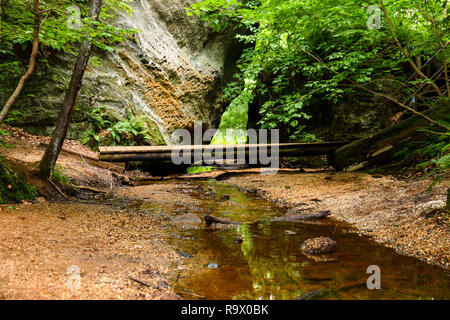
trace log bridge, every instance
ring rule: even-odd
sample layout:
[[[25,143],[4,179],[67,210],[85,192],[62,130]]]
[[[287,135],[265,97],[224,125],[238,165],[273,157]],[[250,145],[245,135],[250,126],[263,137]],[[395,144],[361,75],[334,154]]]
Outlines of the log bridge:
[[[229,160],[245,155],[246,163],[248,163],[250,154],[258,155],[258,162],[259,160],[260,151],[264,153],[267,149],[267,155],[271,157],[271,151],[278,147],[279,157],[301,156],[333,155],[337,149],[347,144],[348,143],[340,141],[336,142],[310,143],[289,143],[267,144],[246,144],[224,145],[188,145],[166,146],[144,146],[122,147],[99,147],[99,160],[109,162],[122,162],[141,161],[146,162],[159,163],[171,161],[173,152],[187,159],[195,160],[200,154],[202,160],[210,158]]]
[[[159,163],[159,167],[165,162],[170,165],[171,157],[174,151],[181,153],[188,159],[198,159],[198,154],[204,161],[204,155],[210,155],[215,154],[214,158],[227,160],[240,159],[244,153],[247,164],[256,164],[248,161],[250,157],[254,160],[254,155],[258,156],[258,163],[261,154],[264,155],[266,150],[268,157],[273,147],[278,147],[280,157],[297,156],[308,156],[327,155],[329,164],[336,169],[354,171],[376,164],[390,161],[409,143],[421,141],[424,135],[424,129],[429,125],[429,121],[425,116],[415,115],[393,125],[367,137],[350,143],[339,141],[335,142],[311,143],[252,144],[228,145],[209,145],[130,147],[99,147],[100,160],[108,162],[118,162],[141,161],[148,162],[152,164]],[[450,120],[450,103],[443,101],[442,103],[423,113],[429,118]]]

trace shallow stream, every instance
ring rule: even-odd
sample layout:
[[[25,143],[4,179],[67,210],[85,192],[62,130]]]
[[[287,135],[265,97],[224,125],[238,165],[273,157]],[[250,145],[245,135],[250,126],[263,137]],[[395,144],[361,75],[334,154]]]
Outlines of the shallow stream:
[[[193,208],[181,208],[176,212],[165,212],[169,217],[189,213],[202,218],[204,214],[227,218],[243,223],[236,228],[215,230],[206,228],[204,224],[173,224],[168,235],[169,241],[183,258],[181,265],[174,266],[171,278],[173,290],[188,299],[294,299],[310,292],[310,299],[450,299],[450,275],[441,268],[423,262],[416,258],[399,255],[392,250],[355,234],[351,226],[331,220],[322,220],[314,222],[278,222],[268,221],[271,217],[285,215],[284,209],[254,195],[239,190],[239,188],[211,180],[211,181],[189,183],[186,188],[188,195],[201,200],[201,206]],[[300,244],[307,239],[319,236],[330,237],[338,242],[338,252],[324,256],[320,259],[305,256],[299,249]],[[366,283],[369,276],[366,269],[372,265],[380,266],[381,274],[381,289],[368,290]],[[242,243],[235,241],[237,237],[242,237]],[[143,210],[152,204],[142,204]],[[159,207],[157,211],[164,212],[163,208]]]

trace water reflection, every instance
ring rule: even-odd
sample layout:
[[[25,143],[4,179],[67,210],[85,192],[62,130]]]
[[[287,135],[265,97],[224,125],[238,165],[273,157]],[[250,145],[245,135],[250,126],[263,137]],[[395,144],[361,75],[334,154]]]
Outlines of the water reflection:
[[[331,221],[313,223],[269,222],[268,218],[284,214],[284,211],[268,202],[246,194],[233,187],[220,183],[210,181],[201,184],[202,188],[210,194],[202,197],[202,207],[192,211],[201,217],[208,209],[208,214],[228,218],[245,223],[236,228],[224,230],[209,230],[204,227],[193,229],[184,229],[174,226],[173,232],[178,235],[171,240],[179,249],[194,256],[194,258],[186,259],[181,270],[173,274],[175,290],[181,293],[192,292],[193,295],[186,294],[186,298],[193,299],[201,297],[208,299],[293,299],[311,291],[323,289],[311,298],[323,299],[449,299],[450,276],[443,269],[424,263],[417,259],[398,255],[393,250],[386,248],[353,234],[341,232],[349,226]],[[338,252],[328,256],[327,261],[316,261],[302,254],[298,246],[306,239],[319,236],[330,237],[338,242]],[[381,269],[381,290],[369,290],[366,286],[366,279],[370,276],[366,272],[368,265],[378,265]],[[204,266],[211,262],[219,264],[219,269],[209,269]],[[234,240],[237,235],[243,238],[242,244],[236,244]],[[217,201],[226,195],[226,201]]]

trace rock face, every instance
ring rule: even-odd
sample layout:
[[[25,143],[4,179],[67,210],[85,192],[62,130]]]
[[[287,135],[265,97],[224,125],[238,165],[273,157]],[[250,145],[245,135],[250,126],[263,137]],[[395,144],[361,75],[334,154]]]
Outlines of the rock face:
[[[308,121],[306,131],[309,131],[325,141],[354,141],[366,137],[390,126],[400,120],[399,113],[403,110],[385,99],[361,91],[354,95],[350,95],[336,104],[323,102],[319,105],[313,104],[305,109],[313,117]],[[396,90],[394,79],[388,76],[384,79],[379,79],[370,89],[383,93],[390,94]]]
[[[307,254],[322,254],[329,253],[333,252],[337,250],[337,242],[329,238],[325,237],[317,237],[319,238],[315,238],[309,239],[302,243],[300,246],[301,251]]]
[[[82,90],[78,98],[69,133],[69,138],[79,138],[90,129],[89,116],[93,109],[102,106],[119,118],[124,117],[126,108],[137,116],[145,116],[146,122],[152,133],[155,144],[171,143],[171,134],[174,129],[181,128],[192,129],[195,121],[202,121],[205,128],[216,126],[224,109],[218,101],[221,90],[226,57],[229,40],[224,35],[218,35],[209,30],[199,18],[186,16],[185,7],[195,0],[137,0],[132,3],[134,12],[131,16],[125,13],[117,17],[114,23],[119,26],[142,30],[135,37],[134,41],[128,41],[120,45],[115,53],[94,52],[94,56],[101,59],[98,65],[90,64],[85,75]],[[23,115],[13,117],[11,123],[22,127],[36,134],[51,134],[54,123],[58,116],[71,73],[74,57],[47,53],[48,66],[39,64],[35,74],[16,104],[15,110],[20,111]],[[4,103],[18,79],[10,79],[0,86],[0,103]]]

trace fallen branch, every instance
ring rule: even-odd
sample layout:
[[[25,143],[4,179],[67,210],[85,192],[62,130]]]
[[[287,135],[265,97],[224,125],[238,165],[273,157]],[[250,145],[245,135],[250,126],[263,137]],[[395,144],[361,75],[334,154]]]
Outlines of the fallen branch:
[[[306,221],[311,220],[324,219],[330,215],[332,213],[331,212],[327,210],[325,211],[319,211],[318,213],[312,214],[302,215],[304,214],[298,215],[287,215],[270,219],[270,221],[282,221],[293,222]]]
[[[48,180],[61,195],[65,198],[67,198],[67,197],[61,189],[50,179],[48,179]]]
[[[364,281],[360,281],[362,282],[356,282],[347,284],[337,288],[328,288],[330,289],[323,288],[311,291],[304,294],[296,298],[295,300],[308,300],[313,297],[316,297],[321,296],[326,294],[337,293],[357,287],[365,286],[366,282]]]
[[[129,277],[129,279],[138,283],[144,286],[149,287],[153,287],[152,285],[146,282],[139,279],[133,277]]]
[[[74,185],[72,184],[73,187],[78,189],[87,190],[97,193],[106,193],[104,194],[108,193],[108,191],[97,189],[92,187],[84,186],[80,186]]]

